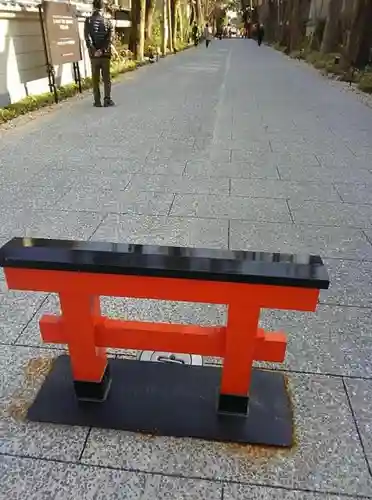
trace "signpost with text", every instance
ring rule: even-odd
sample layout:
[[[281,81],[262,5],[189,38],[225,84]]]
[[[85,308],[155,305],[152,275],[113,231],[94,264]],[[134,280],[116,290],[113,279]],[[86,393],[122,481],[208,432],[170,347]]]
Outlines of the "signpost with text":
[[[39,11],[45,50],[47,70],[50,90],[54,93],[55,101],[58,102],[58,95],[56,87],[54,66],[69,63],[73,63],[73,68],[75,80],[79,85],[79,89],[81,92],[81,81],[78,61],[82,60],[82,56],[77,15],[75,6],[71,4],[44,0],[39,7]]]

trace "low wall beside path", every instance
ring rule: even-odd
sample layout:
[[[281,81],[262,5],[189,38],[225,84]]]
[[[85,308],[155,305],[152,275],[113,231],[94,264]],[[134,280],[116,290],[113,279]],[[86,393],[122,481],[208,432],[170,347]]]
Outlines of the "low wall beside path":
[[[49,91],[44,48],[38,9],[12,11],[8,10],[0,10],[0,108],[15,102],[29,95],[41,94]],[[74,81],[72,64],[66,64],[55,67],[56,79],[57,86],[68,84]],[[84,42],[82,42],[82,49],[83,59],[79,62],[81,77],[90,76],[91,72],[89,58]],[[80,39],[83,41],[84,17],[80,17],[79,22]]]

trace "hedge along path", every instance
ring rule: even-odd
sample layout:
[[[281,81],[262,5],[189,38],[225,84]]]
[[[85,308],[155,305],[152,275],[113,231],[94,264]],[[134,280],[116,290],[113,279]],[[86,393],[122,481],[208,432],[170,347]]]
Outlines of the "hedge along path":
[[[324,75],[341,81],[355,84],[358,90],[367,94],[372,94],[372,66],[368,66],[363,70],[356,71],[344,70],[340,64],[336,62],[336,59],[341,57],[341,54],[336,52],[335,53],[325,54],[314,50],[300,49],[301,50],[296,50],[287,55],[292,58],[301,60],[311,65],[318,70]],[[286,48],[277,43],[272,45],[273,48],[284,53]]]
[[[37,110],[47,106],[55,105],[53,93],[48,92],[42,94],[29,96],[21,100],[4,107],[5,108],[0,108],[0,124],[6,123],[17,117]],[[140,63],[133,61],[122,61],[124,62],[114,63],[111,68],[111,76],[114,79],[120,75],[134,70],[147,63]],[[57,91],[59,101],[63,101],[76,95],[80,92],[77,83],[72,83],[59,87]],[[90,77],[81,79],[81,87],[84,92],[92,87],[92,81]]]
[[[30,96],[2,108],[0,108],[0,125],[4,124],[18,117],[46,107],[55,105],[54,97],[53,93],[48,92],[42,94]],[[121,75],[135,70],[149,63],[150,61],[137,62],[139,61],[126,60],[124,61],[113,62],[111,69],[111,76],[114,79]],[[77,83],[73,83],[58,87],[57,92],[59,101],[63,101],[79,94],[79,89]],[[90,77],[80,79],[83,92],[92,88],[92,81]],[[192,47],[189,45],[177,47],[177,51],[182,51]]]

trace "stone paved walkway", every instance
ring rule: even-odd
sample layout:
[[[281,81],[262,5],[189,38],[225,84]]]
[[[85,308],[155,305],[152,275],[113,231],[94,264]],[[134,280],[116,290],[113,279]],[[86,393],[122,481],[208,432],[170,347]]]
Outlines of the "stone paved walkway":
[[[55,297],[28,293],[9,292],[0,278],[0,390],[1,394],[0,499],[96,500],[101,499],[316,500],[372,498],[372,112],[353,97],[334,88],[316,72],[266,47],[259,48],[250,40],[215,41],[208,51],[202,46],[133,73],[114,89],[116,109],[93,109],[88,97],[2,135],[0,147],[0,243],[15,235],[85,239],[322,254],[333,282],[330,291],[323,294],[316,315],[273,311],[263,314],[262,323],[269,328],[285,328],[289,334],[289,349],[284,367],[289,377],[296,421],[297,447],[283,451],[136,435],[120,432],[30,424],[19,420],[25,403],[31,400],[42,379],[45,359],[58,355],[58,346],[41,345],[36,322],[42,313],[59,309]],[[225,310],[219,307],[103,298],[103,308],[108,315],[207,324],[223,324]]]

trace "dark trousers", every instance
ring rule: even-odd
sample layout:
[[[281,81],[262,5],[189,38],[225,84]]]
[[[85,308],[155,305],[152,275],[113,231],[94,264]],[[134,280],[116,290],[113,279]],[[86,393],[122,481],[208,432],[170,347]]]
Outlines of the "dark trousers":
[[[210,43],[210,40],[206,39],[206,45],[207,49]]]
[[[100,82],[101,74],[102,78],[104,87],[104,100],[111,100],[111,87],[110,64],[110,57],[98,57],[96,58],[91,58],[92,76],[92,83],[94,100],[97,104],[101,101]]]

